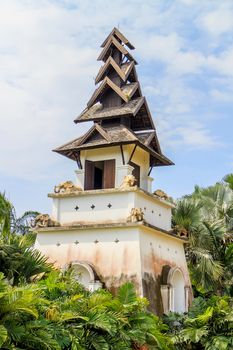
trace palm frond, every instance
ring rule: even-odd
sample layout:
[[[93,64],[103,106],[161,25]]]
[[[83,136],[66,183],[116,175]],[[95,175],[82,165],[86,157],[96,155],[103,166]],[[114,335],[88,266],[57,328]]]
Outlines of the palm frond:
[[[123,305],[132,303],[136,301],[136,294],[134,286],[132,283],[124,283],[119,289],[117,295],[118,298]]]

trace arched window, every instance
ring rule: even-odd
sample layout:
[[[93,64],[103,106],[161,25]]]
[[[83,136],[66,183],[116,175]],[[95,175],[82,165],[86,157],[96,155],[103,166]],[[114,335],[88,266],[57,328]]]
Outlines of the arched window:
[[[172,268],[168,265],[163,267],[162,275],[161,294],[163,305],[164,312],[166,315],[170,311],[181,313],[188,312],[189,292],[189,287],[185,285],[185,281],[184,276],[181,269],[177,268]]]
[[[170,294],[171,301],[170,305],[171,309],[171,311],[182,313],[186,311],[185,308],[185,285],[184,278],[182,273],[179,269],[175,269],[171,277],[170,283],[171,287],[171,296]]]
[[[88,263],[76,261],[71,263],[74,273],[74,278],[87,289],[91,291],[93,291],[102,288],[102,284],[97,278],[97,276],[95,272],[91,266]]]

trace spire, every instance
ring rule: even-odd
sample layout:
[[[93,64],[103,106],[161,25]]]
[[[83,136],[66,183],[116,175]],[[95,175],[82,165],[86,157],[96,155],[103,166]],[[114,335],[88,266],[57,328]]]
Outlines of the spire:
[[[110,34],[107,37],[101,46],[103,48],[97,60],[100,60],[104,62],[97,75],[95,80],[95,84],[100,84],[94,92],[91,98],[87,104],[87,108],[91,108],[96,103],[101,103],[105,108],[110,107],[117,107],[129,102],[133,98],[141,97],[142,96],[136,72],[135,65],[138,64],[127,48],[134,49],[133,45],[129,41],[118,29],[114,28]]]
[[[106,44],[111,37],[115,37],[117,39],[121,42],[123,42],[127,47],[128,45],[128,48],[132,50],[135,49],[134,47],[124,35],[115,27],[113,29],[104,41],[101,46],[101,47],[105,47]]]
[[[97,60],[101,60],[105,62],[109,56],[114,54],[115,53],[114,49],[119,50],[117,51],[129,59],[127,60],[133,61],[137,64],[133,57],[125,47],[116,39],[114,38],[116,37],[111,36],[104,47]],[[117,63],[120,63],[118,57],[120,56],[116,55],[115,56],[115,60],[119,62]]]
[[[142,94],[136,71],[136,67],[137,63],[130,51],[135,48],[130,42],[117,28],[114,28],[101,45],[102,50],[97,60],[104,61],[95,79],[96,89],[87,103],[87,108],[73,121],[76,123],[92,121],[97,124],[87,132],[86,136],[77,139],[55,150],[57,152],[67,156],[73,160],[80,156],[81,149],[95,148],[130,143],[136,143],[142,148],[147,150],[151,156],[151,166],[160,165],[169,165],[173,163],[162,155],[154,124],[147,103],[146,99]]]

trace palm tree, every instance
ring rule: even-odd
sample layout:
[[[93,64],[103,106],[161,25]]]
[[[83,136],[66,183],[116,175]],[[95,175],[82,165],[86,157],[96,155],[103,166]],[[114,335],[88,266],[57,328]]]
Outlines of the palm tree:
[[[27,211],[22,217],[18,218],[16,217],[15,210],[12,204],[6,199],[5,195],[0,193],[0,270],[11,284],[17,285],[21,282],[28,282],[39,274],[51,271],[52,265],[47,263],[47,259],[44,257],[37,251],[32,248],[35,240],[35,234],[29,233],[30,229],[30,220],[38,214],[37,212]]]
[[[51,264],[47,262],[47,258],[42,255],[39,251],[33,249],[33,245],[35,240],[35,234],[28,234],[23,236],[14,234],[10,234],[7,241],[0,239],[0,272],[4,273],[5,276],[9,282],[13,285],[17,285],[23,282],[30,282],[32,279],[37,277],[37,275],[50,272],[53,268]]]
[[[12,210],[12,205],[6,198],[4,193],[0,193],[0,235],[5,235],[3,236],[7,237],[10,231],[11,224]]]
[[[226,175],[223,180],[227,183],[228,183],[229,187],[233,190],[233,173]]]
[[[226,255],[228,246],[232,241],[233,213],[233,193],[226,184],[218,183],[214,186],[206,188],[201,188],[196,185],[194,193],[190,196],[187,196],[178,201],[173,213],[173,228],[184,229],[189,233],[189,243],[186,248],[186,252],[187,256],[193,283],[199,292],[209,291],[213,290],[221,294],[225,291],[229,291],[229,287],[225,288],[232,280],[232,273],[229,273],[229,262],[231,259]]]
[[[25,234],[29,232],[30,232],[32,219],[33,220],[39,213],[36,211],[26,211],[21,217],[17,217],[15,209],[13,205],[6,197],[4,193],[0,193],[0,236],[6,240],[10,237],[11,233],[21,234]]]
[[[31,230],[32,223],[37,215],[41,214],[40,213],[36,211],[26,211],[21,217],[17,217],[15,210],[13,206],[12,211],[11,228],[11,232],[19,234],[24,235],[30,232]]]

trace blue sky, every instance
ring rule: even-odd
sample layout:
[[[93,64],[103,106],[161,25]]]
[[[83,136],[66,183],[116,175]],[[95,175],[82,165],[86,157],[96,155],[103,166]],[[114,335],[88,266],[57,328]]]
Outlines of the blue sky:
[[[206,186],[222,179],[225,174],[233,171],[232,135],[233,129],[233,2],[221,0],[178,0],[172,1],[160,0],[118,0],[111,2],[104,0],[68,0],[60,1],[0,0],[0,103],[1,109],[0,122],[0,191],[4,191],[14,204],[19,215],[30,208],[42,212],[50,212],[50,200],[46,197],[55,184],[67,179],[74,180],[76,164],[70,160],[51,152],[52,149],[82,134],[88,126],[74,124],[73,120],[84,108],[94,89],[94,78],[101,64],[96,59],[100,51],[100,45],[114,26],[118,26],[128,39],[135,45],[136,49],[133,53],[139,64],[137,68],[142,90],[147,99],[156,124],[158,134],[163,152],[177,164],[172,167],[156,168],[152,174],[155,179],[154,188],[161,188],[176,198],[191,192],[195,184]]]

